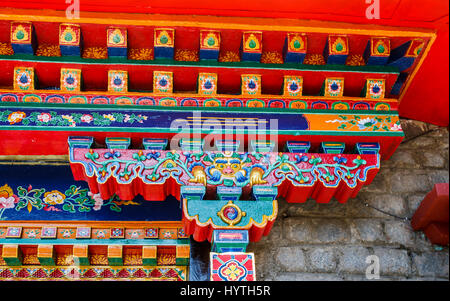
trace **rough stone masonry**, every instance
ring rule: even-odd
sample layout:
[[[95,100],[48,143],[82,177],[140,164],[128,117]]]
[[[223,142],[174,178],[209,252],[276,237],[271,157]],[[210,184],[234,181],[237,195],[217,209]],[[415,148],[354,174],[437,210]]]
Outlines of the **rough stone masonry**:
[[[311,199],[301,204],[289,204],[284,199],[279,199],[279,215],[270,234],[257,243],[250,243],[248,252],[255,252],[257,280],[366,280],[366,270],[370,263],[365,263],[368,255],[378,255],[380,267],[380,280],[449,280],[449,248],[432,245],[422,232],[413,232],[410,223],[410,219],[423,198],[432,188],[435,183],[449,182],[449,134],[447,129],[407,120],[401,120],[405,135],[405,139],[390,160],[381,162],[381,169],[371,185],[364,187],[355,199],[351,199],[345,204],[341,204],[334,200],[327,204],[319,204]]]

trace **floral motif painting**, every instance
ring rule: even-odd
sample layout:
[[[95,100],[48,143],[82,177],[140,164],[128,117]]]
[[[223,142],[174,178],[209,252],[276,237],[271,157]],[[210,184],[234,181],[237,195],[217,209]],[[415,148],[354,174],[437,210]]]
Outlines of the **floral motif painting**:
[[[30,185],[26,188],[19,186],[16,193],[7,183],[0,187],[0,220],[6,219],[7,210],[15,209],[16,212],[25,209],[29,212],[33,210],[41,210],[49,212],[56,211],[63,211],[71,213],[82,212],[97,211],[105,207],[113,211],[120,212],[121,208],[119,202],[115,196],[110,199],[105,201],[101,199],[99,194],[92,194],[88,189],[79,187],[73,185],[64,191],[54,190],[48,191],[44,188],[34,188]]]
[[[14,90],[25,91],[30,91],[34,90],[34,68],[32,67],[15,67],[14,70]]]
[[[213,281],[255,281],[256,277],[254,259],[254,253],[218,253],[210,252],[210,271],[211,269],[210,280]]]
[[[60,86],[60,90],[63,92],[80,92],[81,90],[81,70],[79,69],[70,69],[62,68],[61,71]]]

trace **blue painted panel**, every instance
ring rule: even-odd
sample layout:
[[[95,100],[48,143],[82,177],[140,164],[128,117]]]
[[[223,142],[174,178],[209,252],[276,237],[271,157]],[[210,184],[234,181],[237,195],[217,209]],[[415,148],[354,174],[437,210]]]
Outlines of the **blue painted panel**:
[[[62,56],[80,56],[81,54],[81,48],[78,46],[74,46],[60,45],[59,47]]]
[[[160,129],[170,129],[174,132],[179,132],[180,128],[192,131],[201,128],[198,122],[192,122],[196,120],[202,121],[203,128],[208,128],[208,124],[215,124],[220,123],[224,126],[229,125],[231,129],[234,122],[229,122],[231,118],[241,120],[247,120],[245,126],[239,126],[240,129],[245,128],[251,130],[256,130],[260,121],[269,125],[271,120],[276,120],[278,123],[278,131],[289,130],[295,130],[300,131],[309,129],[309,122],[303,114],[261,113],[257,112],[253,113],[217,112],[175,111],[154,109],[145,111],[129,109],[126,113],[141,119],[137,121],[133,119],[130,121],[124,121],[123,117],[121,119],[107,120],[107,124],[100,123],[99,120],[106,120],[102,117],[104,114],[111,115],[123,116],[123,111],[108,108],[102,109],[91,109],[87,108],[79,109],[69,109],[57,106],[50,108],[36,108],[22,107],[19,109],[27,115],[54,112],[60,115],[76,115],[81,116],[85,114],[93,115],[94,121],[89,123],[84,122],[75,128],[79,130],[84,129],[90,130],[105,129],[105,125],[109,128],[132,129],[137,129],[149,131]],[[55,117],[51,122],[47,123],[31,122],[27,122],[27,128],[32,129],[38,126],[44,126],[49,129],[53,127],[60,128]],[[0,108],[0,113],[7,111],[3,114],[14,112],[15,108],[5,108]],[[6,120],[0,122],[0,127],[12,125]],[[22,122],[17,122],[12,126],[18,126],[23,125]],[[62,122],[70,123],[63,120]],[[238,123],[242,125],[242,121]],[[211,129],[215,128],[211,125]]]
[[[182,214],[179,201],[173,197],[169,197],[164,201],[159,202],[153,201],[145,201],[140,195],[130,202],[123,202],[115,196],[109,200],[101,200],[98,196],[90,194],[87,183],[83,181],[74,181],[71,170],[69,166],[32,165],[0,165],[0,220],[71,220],[106,221],[180,221]]]
[[[109,47],[107,48],[108,52],[108,56],[111,57],[111,56],[118,57],[127,57],[127,48],[125,47]]]

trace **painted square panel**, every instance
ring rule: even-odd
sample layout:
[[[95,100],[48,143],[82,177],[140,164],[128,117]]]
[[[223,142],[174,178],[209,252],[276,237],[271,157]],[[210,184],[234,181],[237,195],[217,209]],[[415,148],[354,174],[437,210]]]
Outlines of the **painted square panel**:
[[[160,229],[159,234],[159,238],[162,239],[177,239],[177,229],[173,229],[172,228],[168,229]]]
[[[159,234],[158,228],[146,228],[145,231],[145,238],[158,238],[159,236],[158,232]]]
[[[324,83],[324,96],[333,97],[341,97],[343,96],[344,86],[344,78],[326,78],[325,82]]]
[[[60,86],[60,90],[63,92],[80,92],[81,90],[81,69],[73,69],[61,68]]]
[[[242,75],[241,76],[241,94],[244,95],[260,95],[261,93],[261,77],[260,75],[252,74],[244,74]]]
[[[91,237],[91,228],[89,227],[77,227],[76,232],[76,238],[79,239],[86,239]]]
[[[199,73],[198,78],[198,94],[205,95],[215,95],[217,92],[217,74],[213,73]]]
[[[127,71],[109,70],[108,73],[108,91],[111,92],[127,92],[128,90],[128,75]]]
[[[210,252],[210,281],[255,281],[256,279],[254,256],[253,253],[230,252],[224,253],[218,253]]]
[[[366,84],[365,91],[365,96],[366,98],[375,99],[383,99],[385,96],[385,80],[383,79],[367,79]]]
[[[81,38],[81,30],[79,25],[75,24],[60,24],[59,33],[59,43],[60,45],[69,46],[80,46]]]
[[[19,91],[30,91],[34,90],[35,82],[34,68],[32,67],[15,67],[14,70],[14,90]]]
[[[211,50],[219,50],[220,48],[221,37],[219,31],[207,30],[201,30],[200,33],[200,49]]]
[[[33,26],[31,22],[12,22],[11,25],[11,33],[10,40],[11,44],[31,44],[32,42],[32,36]]]
[[[42,238],[56,238],[57,234],[57,227],[42,227],[41,239]]]
[[[153,93],[166,93],[168,94],[173,92],[173,73],[171,72],[155,71],[153,73]]]
[[[124,233],[124,228],[111,228],[110,231],[110,237],[111,239],[116,238],[114,239],[124,238],[125,232]]]
[[[244,32],[243,35],[243,52],[261,53],[262,51],[262,32]]]
[[[283,95],[286,96],[301,96],[302,92],[303,78],[298,76],[284,76],[284,84]]]
[[[329,55],[348,55],[349,53],[348,38],[345,36],[340,36],[330,35],[328,38],[328,47]]]
[[[174,29],[166,28],[155,28],[154,33],[154,46],[157,47],[174,47]]]
[[[107,29],[107,47],[127,47],[127,29],[123,28],[121,28],[111,27]]]
[[[22,233],[22,227],[8,227],[6,231],[5,237],[8,238],[20,238]]]

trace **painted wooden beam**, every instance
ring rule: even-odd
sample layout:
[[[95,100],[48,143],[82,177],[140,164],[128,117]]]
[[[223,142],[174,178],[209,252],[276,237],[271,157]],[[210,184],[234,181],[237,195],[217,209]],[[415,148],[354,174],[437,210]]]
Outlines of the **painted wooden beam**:
[[[121,245],[108,245],[107,254],[108,260],[108,264],[112,266],[118,266],[123,265],[123,246]]]
[[[73,245],[73,252],[74,260],[76,260],[80,266],[86,266],[90,265],[89,259],[88,244],[84,245],[79,244],[81,245]]]
[[[17,266],[22,265],[23,256],[18,244],[3,244],[2,251],[2,257],[6,264],[10,266]]]
[[[56,265],[56,263],[54,250],[53,245],[45,244],[39,244],[37,250],[37,256],[41,265],[46,266],[52,266]]]
[[[157,246],[143,246],[143,251],[142,258],[144,267],[145,266],[153,266],[157,264]]]

